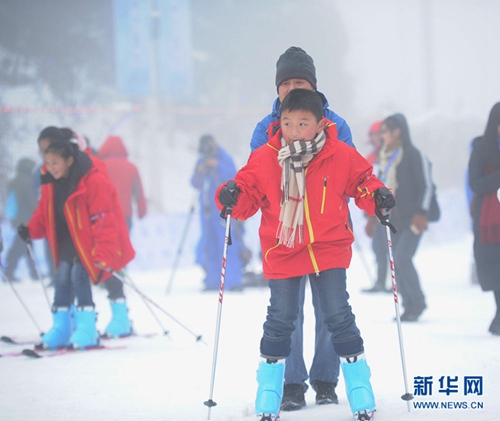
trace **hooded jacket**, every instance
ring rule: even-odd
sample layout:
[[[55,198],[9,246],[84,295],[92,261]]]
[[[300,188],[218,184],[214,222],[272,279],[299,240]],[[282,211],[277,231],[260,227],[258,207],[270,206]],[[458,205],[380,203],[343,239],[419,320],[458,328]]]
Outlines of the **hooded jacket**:
[[[304,202],[304,243],[297,244],[292,248],[277,244],[277,232],[280,210],[282,168],[278,161],[278,153],[281,147],[281,129],[262,147],[254,151],[250,156],[248,162],[234,177],[240,191],[237,204],[233,208],[232,217],[244,220],[254,215],[260,208],[262,215],[259,232],[263,256],[264,278],[269,279],[282,279],[320,272],[328,269],[349,267],[352,254],[351,246],[354,238],[349,221],[348,197],[355,197],[356,205],[369,214],[374,215],[375,208],[373,192],[384,184],[372,174],[373,167],[353,148],[338,140],[336,124],[327,120],[326,139],[324,147],[309,163],[305,171],[306,187],[306,194]],[[221,185],[215,196],[219,209],[223,209],[218,197]]]
[[[132,205],[136,201],[138,217],[143,218],[146,214],[147,210],[147,206],[142,184],[137,167],[132,162],[128,161],[128,152],[120,136],[109,136],[99,150],[98,155],[103,161],[106,167],[108,176],[117,189],[119,202],[126,218],[131,218],[133,214]]]
[[[134,258],[135,253],[130,242],[122,212],[117,206],[116,190],[104,173],[92,164],[71,188],[63,206],[63,210],[69,232],[74,246],[81,262],[94,283],[99,279],[100,271],[94,264],[98,262],[116,271],[121,269]],[[36,239],[47,237],[56,266],[58,267],[60,259],[60,251],[57,237],[54,183],[53,177],[48,174],[45,165],[42,169],[42,179],[41,196],[37,208],[28,224],[29,233],[31,238]],[[105,271],[101,279],[103,281],[111,275]],[[88,159],[84,152],[79,153]]]
[[[403,155],[402,159],[396,170],[396,175],[398,187],[394,194],[397,201],[397,206],[391,214],[391,222],[399,229],[404,229],[409,227],[415,214],[419,213],[429,219],[435,188],[432,178],[431,169],[431,163],[413,144],[410,137],[409,128],[405,117],[401,114],[396,114],[391,117],[396,119],[401,132]]]

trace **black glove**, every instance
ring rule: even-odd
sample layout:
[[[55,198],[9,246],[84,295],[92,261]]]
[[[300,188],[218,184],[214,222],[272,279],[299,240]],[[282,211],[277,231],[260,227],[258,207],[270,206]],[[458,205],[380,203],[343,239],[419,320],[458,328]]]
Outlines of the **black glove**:
[[[219,193],[219,201],[224,207],[231,208],[237,204],[238,195],[240,191],[236,185],[236,182],[233,180],[228,181],[226,186],[221,189]]]
[[[396,203],[395,199],[393,195],[387,187],[381,187],[375,191],[374,197],[375,203],[375,212],[378,218],[382,224],[389,227],[393,233],[396,233],[396,229],[389,221],[389,210],[395,207]]]
[[[385,213],[394,207],[395,207],[396,203],[395,199],[393,195],[389,190],[389,189],[385,187],[381,187],[375,191],[374,200],[375,198],[375,203],[377,208],[381,213]]]
[[[22,240],[29,244],[31,244],[31,238],[29,234],[29,229],[24,224],[20,224],[18,228],[18,233]]]

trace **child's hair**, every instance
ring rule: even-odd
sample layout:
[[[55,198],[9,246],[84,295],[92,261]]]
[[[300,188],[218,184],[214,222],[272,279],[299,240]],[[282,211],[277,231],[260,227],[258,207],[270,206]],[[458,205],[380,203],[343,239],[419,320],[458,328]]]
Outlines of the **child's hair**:
[[[323,109],[321,100],[318,94],[314,91],[306,89],[293,89],[285,97],[281,106],[281,111],[287,111],[291,112],[296,111],[307,111],[313,114],[318,122],[323,118]]]
[[[45,149],[44,154],[51,153],[61,156],[65,160],[71,157],[75,158],[78,152],[78,146],[75,144],[63,139],[59,139],[54,141]]]
[[[52,142],[59,140],[64,140],[65,138],[64,134],[62,133],[60,129],[54,126],[48,126],[41,131],[38,137],[37,142],[39,143],[42,139],[46,139]]]

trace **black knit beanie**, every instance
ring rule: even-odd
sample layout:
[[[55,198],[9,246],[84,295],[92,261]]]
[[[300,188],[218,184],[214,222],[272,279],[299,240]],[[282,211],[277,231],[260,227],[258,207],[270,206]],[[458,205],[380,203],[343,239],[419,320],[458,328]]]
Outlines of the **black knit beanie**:
[[[316,91],[316,83],[317,83],[313,59],[301,48],[292,46],[285,51],[279,58],[276,64],[276,86],[277,88],[286,80],[294,78],[304,79],[308,81]]]

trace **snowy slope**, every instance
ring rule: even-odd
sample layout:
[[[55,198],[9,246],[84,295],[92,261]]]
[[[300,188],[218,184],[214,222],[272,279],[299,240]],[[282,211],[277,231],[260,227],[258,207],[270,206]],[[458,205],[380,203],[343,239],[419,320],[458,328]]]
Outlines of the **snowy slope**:
[[[158,311],[163,327],[169,330],[169,336],[161,336],[162,329],[138,296],[130,289],[127,293],[136,330],[141,333],[160,332],[152,338],[130,338],[105,342],[112,346],[125,345],[125,349],[83,353],[33,360],[24,357],[0,358],[0,419],[12,421],[34,420],[142,420],[187,421],[207,419],[207,408],[202,404],[209,396],[218,294],[200,292],[201,273],[195,268],[179,270],[170,296],[164,294],[169,275],[168,271],[130,273],[137,286],[189,329],[191,333]],[[480,402],[484,409],[413,409],[409,413],[405,402],[400,399],[405,390],[403,379],[392,295],[365,295],[358,291],[370,284],[359,255],[355,253],[348,277],[352,305],[365,340],[367,359],[372,368],[372,379],[377,401],[376,421],[427,420],[498,420],[499,411],[500,366],[498,362],[500,339],[489,334],[487,329],[494,312],[493,296],[470,283],[471,238],[467,236],[451,245],[429,248],[420,251],[416,259],[430,307],[418,324],[403,324],[409,390],[413,392],[414,376],[433,376],[432,395],[416,397],[414,401],[453,405],[463,402]],[[219,404],[211,410],[211,421],[254,420],[253,403],[256,388],[255,373],[258,361],[258,346],[268,298],[267,288],[252,288],[240,293],[224,293],[221,332],[213,398]],[[36,337],[38,332],[8,285],[0,282],[0,334],[12,336],[20,340]],[[282,414],[282,421],[307,420],[314,421],[351,419],[343,385],[338,387],[340,405],[316,407],[313,392],[307,394],[308,406],[302,411]],[[50,314],[39,283],[27,280],[14,285],[44,331],[50,327]],[[99,315],[98,324],[102,331],[110,316],[105,290],[95,287],[94,292]],[[466,394],[462,385],[465,376],[483,376],[483,395]],[[440,391],[439,379],[443,375],[445,380],[457,377],[458,390],[448,396]],[[312,336],[309,332],[304,350],[310,361]],[[10,352],[21,348],[1,344],[0,353]],[[307,317],[307,331],[312,332],[313,317]],[[204,343],[194,340],[197,334],[201,335]],[[305,315],[313,314],[309,308]]]

